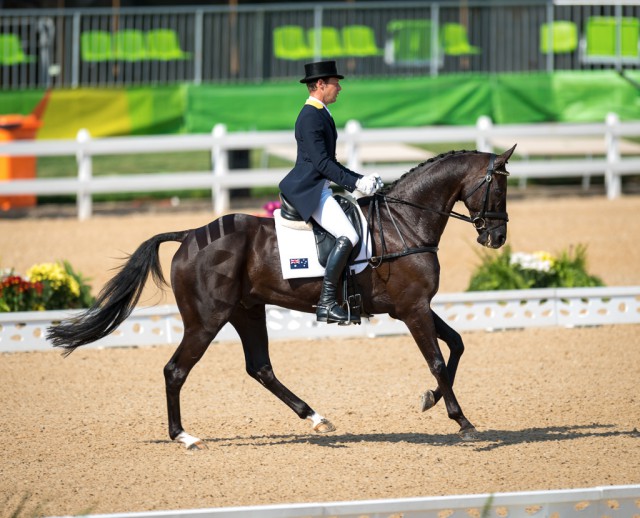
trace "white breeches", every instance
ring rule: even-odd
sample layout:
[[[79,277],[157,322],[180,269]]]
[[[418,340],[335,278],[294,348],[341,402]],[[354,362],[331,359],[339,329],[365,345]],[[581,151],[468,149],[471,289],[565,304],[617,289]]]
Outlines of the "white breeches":
[[[338,203],[332,196],[332,192],[330,188],[326,187],[323,191],[319,205],[312,214],[312,218],[321,226],[337,238],[344,236],[348,238],[353,246],[357,245],[359,238],[356,231]]]

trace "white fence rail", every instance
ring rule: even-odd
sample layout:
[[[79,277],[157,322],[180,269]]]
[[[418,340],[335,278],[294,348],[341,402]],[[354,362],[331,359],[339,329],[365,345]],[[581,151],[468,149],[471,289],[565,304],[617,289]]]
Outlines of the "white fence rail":
[[[277,185],[288,169],[266,168],[229,170],[228,154],[230,150],[265,149],[273,145],[295,145],[293,131],[249,132],[227,133],[225,125],[217,124],[211,134],[163,136],[92,138],[87,130],[80,130],[76,140],[16,141],[0,145],[0,156],[76,156],[78,166],[77,177],[46,179],[0,181],[0,196],[29,194],[42,195],[76,194],[79,219],[88,219],[92,213],[92,196],[97,193],[140,192],[202,188],[211,189],[214,211],[221,214],[229,209],[229,189]],[[558,140],[585,139],[585,144],[575,153],[585,157],[547,160],[513,160],[508,167],[515,178],[583,177],[604,176],[607,195],[611,199],[621,195],[621,176],[640,174],[640,150],[631,157],[622,157],[621,147],[624,137],[640,137],[640,122],[621,122],[616,114],[609,114],[604,123],[588,124],[557,124],[493,125],[488,117],[481,117],[475,126],[467,126],[373,129],[363,129],[357,121],[349,121],[339,140],[346,145],[349,167],[365,174],[377,171],[387,183],[407,171],[398,165],[370,165],[361,151],[362,145],[392,143],[418,144],[475,142],[478,150],[493,151],[495,143],[508,139],[511,145],[522,139],[545,139],[556,144]],[[211,151],[213,170],[201,172],[153,173],[141,175],[93,176],[92,157],[98,155],[191,151],[206,150]],[[603,144],[594,149],[593,138]],[[398,157],[397,163],[407,162]],[[547,155],[551,156],[555,153],[550,150]]]
[[[558,326],[567,327],[640,323],[640,286],[626,287],[576,288],[495,291],[440,294],[434,298],[433,310],[457,331],[511,329]],[[386,315],[378,315],[359,326],[335,326],[317,323],[314,315],[285,309],[274,306],[267,306],[267,327],[271,339],[318,339],[330,337],[370,337],[403,334],[409,334],[405,324]],[[183,334],[183,323],[176,306],[139,308],[111,335],[91,345],[97,347],[144,345],[179,344]],[[45,338],[46,328],[54,323],[79,312],[75,311],[0,313],[0,352],[50,350],[51,346]],[[232,326],[226,325],[216,337],[216,341],[239,340]]]
[[[365,516],[390,517],[440,518],[444,516],[452,518],[467,518],[471,516],[507,516],[511,518],[551,517],[576,518],[628,518],[637,516],[640,509],[640,485],[609,486],[580,489],[465,495],[378,500],[274,505],[148,512],[122,513],[92,516],[96,518],[301,518],[317,518],[330,516],[338,518],[357,518]]]

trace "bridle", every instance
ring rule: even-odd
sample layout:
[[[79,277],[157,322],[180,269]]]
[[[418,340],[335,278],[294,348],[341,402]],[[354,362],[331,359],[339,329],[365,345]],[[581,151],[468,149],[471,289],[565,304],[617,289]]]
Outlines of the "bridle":
[[[419,209],[437,213],[445,216],[455,218],[473,224],[477,231],[486,229],[486,219],[497,219],[509,222],[507,212],[495,212],[487,210],[489,204],[490,194],[490,186],[493,179],[493,174],[499,174],[505,176],[510,176],[507,171],[497,171],[494,166],[496,155],[492,153],[487,168],[485,175],[479,184],[467,195],[460,200],[465,202],[481,188],[485,186],[485,191],[483,197],[482,207],[477,216],[467,216],[454,211],[446,212],[435,209],[397,198],[392,197],[385,194],[377,193],[373,196],[384,199],[386,204],[387,200]]]
[[[389,201],[412,207],[418,209],[437,213],[448,217],[452,217],[473,224],[476,231],[487,230],[487,219],[496,219],[508,222],[508,213],[488,211],[493,174],[498,174],[509,177],[508,171],[497,171],[494,166],[496,155],[491,153],[485,176],[477,186],[467,195],[460,200],[465,202],[480,189],[485,186],[481,210],[476,216],[467,216],[454,211],[446,212],[435,209],[380,193],[374,194],[369,205],[368,219],[371,230],[374,216],[377,220],[380,234],[382,253],[369,259],[371,266],[377,268],[383,261],[413,254],[429,252],[434,253],[438,250],[438,246],[408,247],[389,208]],[[383,228],[381,223],[380,200],[384,202],[390,219],[403,245],[403,250],[399,252],[387,253]]]
[[[477,230],[486,230],[486,219],[498,219],[507,222],[509,221],[507,212],[493,212],[487,210],[489,204],[490,192],[491,191],[490,186],[493,179],[493,173],[508,176],[510,175],[507,171],[497,171],[494,166],[496,155],[491,153],[489,162],[486,173],[484,178],[462,201],[466,202],[472,195],[484,185],[486,185],[485,191],[483,197],[482,207],[480,212],[477,216],[469,218],[466,217],[465,220],[470,221]]]

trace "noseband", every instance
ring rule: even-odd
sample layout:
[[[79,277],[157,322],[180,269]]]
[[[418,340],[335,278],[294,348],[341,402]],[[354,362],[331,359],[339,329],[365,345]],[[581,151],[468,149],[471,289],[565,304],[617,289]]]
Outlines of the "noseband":
[[[490,195],[490,186],[493,179],[493,173],[508,176],[508,172],[497,171],[494,166],[496,155],[491,153],[489,162],[484,179],[462,200],[465,202],[477,191],[484,185],[486,185],[485,191],[483,197],[482,208],[479,214],[476,216],[469,218],[469,220],[477,230],[484,230],[487,228],[486,223],[486,219],[498,219],[507,222],[509,221],[507,212],[497,212],[487,211]]]

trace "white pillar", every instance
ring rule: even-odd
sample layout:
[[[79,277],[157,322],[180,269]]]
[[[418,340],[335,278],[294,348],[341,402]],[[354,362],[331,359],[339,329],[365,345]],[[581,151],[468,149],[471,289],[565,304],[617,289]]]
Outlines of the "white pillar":
[[[212,191],[214,212],[220,216],[229,209],[230,203],[229,189],[221,185],[220,180],[227,176],[229,171],[228,158],[228,152],[223,143],[224,138],[227,132],[225,124],[216,124],[213,129],[212,134],[214,142],[212,151],[213,171],[213,186]]]
[[[349,120],[346,124],[345,129],[347,137],[346,143],[347,163],[347,167],[353,171],[360,173],[360,170],[362,166],[359,156],[359,149],[357,140],[362,128],[359,122],[355,120]]]
[[[490,117],[485,115],[479,117],[476,123],[476,127],[478,131],[476,141],[477,150],[480,151],[489,153],[493,152],[493,147],[488,136],[488,133],[491,129],[493,125]]]
[[[616,133],[620,121],[618,115],[614,113],[608,113],[606,117],[606,125],[605,144],[607,152],[607,169],[605,172],[605,178],[606,194],[609,199],[618,198],[621,194],[621,176],[614,171],[613,165],[620,163],[621,158],[619,144],[619,138]]]
[[[77,193],[77,201],[78,219],[82,221],[89,219],[92,214],[92,195],[91,191],[92,171],[92,158],[90,153],[87,148],[92,136],[87,129],[80,129],[77,134],[77,141],[79,145],[77,150],[76,157],[78,168],[78,177],[79,185]]]

